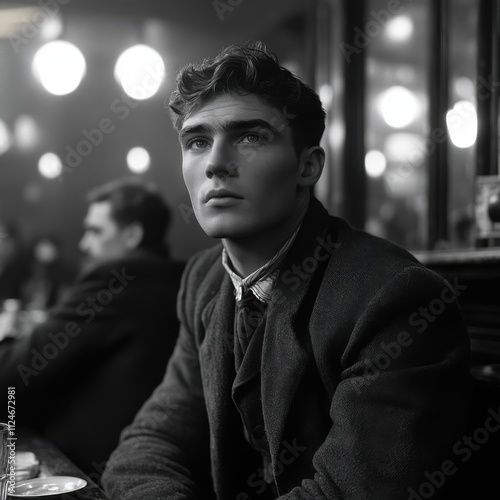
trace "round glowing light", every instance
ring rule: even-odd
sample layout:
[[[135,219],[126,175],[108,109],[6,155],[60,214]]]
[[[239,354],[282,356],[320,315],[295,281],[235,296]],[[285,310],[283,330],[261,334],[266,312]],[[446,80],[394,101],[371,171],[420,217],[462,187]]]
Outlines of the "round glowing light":
[[[476,89],[474,83],[470,78],[466,77],[460,77],[455,80],[454,84],[454,88],[458,96],[463,99],[469,99],[474,98]]]
[[[0,155],[5,153],[10,147],[12,142],[11,137],[11,135],[7,126],[5,122],[1,120],[0,121]]]
[[[86,64],[84,56],[76,46],[68,42],[58,40],[46,44],[39,49],[35,55],[32,68],[34,74],[40,81],[45,89],[52,94],[57,95],[65,95],[74,91],[79,85],[86,71]]]
[[[36,145],[38,141],[39,133],[37,125],[33,117],[29,115],[20,115],[16,120],[14,124],[14,133],[15,141],[18,147],[22,149],[28,149],[32,148]]]
[[[385,122],[390,126],[396,128],[403,128],[409,125],[419,115],[419,104],[416,95],[406,88],[401,86],[393,86],[385,91],[380,98],[378,105],[379,110]]]
[[[28,203],[36,203],[41,200],[42,196],[42,192],[41,191],[40,186],[35,183],[28,183],[23,190],[23,196],[24,200]]]
[[[115,78],[120,84],[127,95],[137,100],[141,100],[149,98],[156,94],[165,77],[165,67],[162,59],[158,52],[146,45],[136,45],[124,51],[117,60],[114,71]]]
[[[331,103],[333,99],[333,89],[331,85],[327,84],[323,84],[319,89],[319,93],[318,91],[319,96],[324,108],[327,108]]]
[[[400,163],[410,163],[414,166],[420,165],[422,163],[426,153],[424,141],[422,136],[417,134],[402,132],[397,132],[389,134],[384,142],[384,153],[389,161]]]
[[[386,33],[389,38],[394,41],[398,42],[402,42],[408,40],[412,36],[414,28],[413,21],[407,16],[397,16],[389,21],[386,25]]]
[[[63,166],[60,158],[54,153],[49,152],[42,155],[39,160],[38,165],[38,169],[41,175],[46,178],[51,179],[58,177],[62,172]]]
[[[368,176],[373,178],[380,177],[385,171],[387,163],[385,155],[381,151],[375,150],[371,150],[366,153],[365,158],[365,169]]]
[[[47,40],[52,40],[60,36],[63,30],[63,24],[61,18],[56,16],[48,19],[44,22],[41,26],[40,32],[42,37]]]
[[[328,136],[328,140],[330,144],[333,148],[337,148],[342,146],[345,139],[345,128],[343,124],[340,120],[334,120],[331,125],[329,129]]]
[[[132,172],[137,173],[142,173],[148,170],[150,166],[150,156],[147,150],[141,147],[134,147],[128,152],[127,157],[127,163],[128,167]]]
[[[475,107],[470,101],[463,100],[456,103],[452,109],[447,112],[446,117],[446,121],[449,135],[452,142],[457,148],[468,148],[475,144],[477,136],[478,122],[477,113]]]

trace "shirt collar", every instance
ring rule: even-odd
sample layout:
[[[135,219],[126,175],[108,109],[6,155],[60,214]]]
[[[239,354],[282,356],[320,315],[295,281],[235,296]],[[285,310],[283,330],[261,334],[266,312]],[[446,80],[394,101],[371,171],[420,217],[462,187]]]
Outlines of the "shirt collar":
[[[236,300],[240,300],[243,294],[249,288],[260,302],[269,303],[271,292],[279,272],[279,268],[287,252],[293,243],[300,229],[300,224],[277,253],[266,263],[261,267],[243,279],[236,273],[230,260],[228,253],[224,247],[222,251],[222,262],[225,269],[229,275],[235,289],[235,294]]]

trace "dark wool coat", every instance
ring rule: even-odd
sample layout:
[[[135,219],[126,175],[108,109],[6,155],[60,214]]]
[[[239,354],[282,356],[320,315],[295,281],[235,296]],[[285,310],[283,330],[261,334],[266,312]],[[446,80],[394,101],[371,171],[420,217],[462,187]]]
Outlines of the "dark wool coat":
[[[379,500],[405,499],[428,478],[424,475],[440,468],[444,460],[453,457],[452,447],[463,435],[466,419],[469,342],[453,288],[398,246],[353,229],[341,219],[330,217],[318,201],[313,200],[294,244],[284,260],[268,311],[261,363],[261,396],[265,429],[271,452],[275,482],[281,499],[326,499]],[[233,286],[221,263],[221,246],[195,255],[185,271],[179,297],[180,336],[163,382],[142,409],[109,462],[103,481],[109,497],[116,500],[209,499],[231,500],[258,499],[263,488],[262,469],[246,442],[231,393],[235,373],[232,349],[234,306]]]

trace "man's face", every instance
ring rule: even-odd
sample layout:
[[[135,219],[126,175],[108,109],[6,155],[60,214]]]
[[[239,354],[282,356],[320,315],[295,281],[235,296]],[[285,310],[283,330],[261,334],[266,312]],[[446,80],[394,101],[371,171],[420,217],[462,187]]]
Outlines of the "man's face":
[[[109,202],[104,201],[90,204],[87,214],[84,220],[84,233],[80,243],[80,249],[84,252],[91,258],[97,260],[103,260],[120,257],[126,253],[125,236],[124,232],[111,217],[111,206]]]
[[[228,94],[220,94],[190,115],[185,121],[179,135],[182,148],[183,162],[183,175],[197,219],[204,230],[209,236],[217,238],[239,238],[272,231],[273,227],[278,227],[292,218],[297,204],[297,178],[299,167],[299,159],[293,145],[291,129],[280,113],[266,102],[255,95],[235,96]]]

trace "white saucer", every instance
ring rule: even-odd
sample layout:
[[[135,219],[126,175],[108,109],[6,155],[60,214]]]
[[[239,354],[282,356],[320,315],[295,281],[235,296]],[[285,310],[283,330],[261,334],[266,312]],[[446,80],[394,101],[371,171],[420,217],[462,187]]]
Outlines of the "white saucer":
[[[50,477],[44,477],[20,481],[15,486],[14,493],[9,493],[10,497],[16,498],[35,497],[42,497],[62,494],[78,490],[86,486],[87,482],[81,478],[66,476],[54,476]]]

